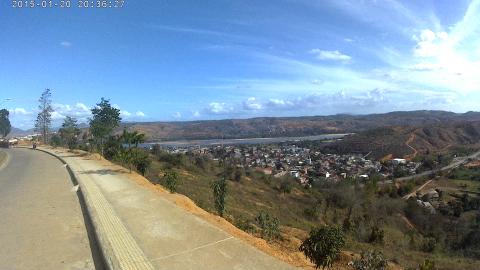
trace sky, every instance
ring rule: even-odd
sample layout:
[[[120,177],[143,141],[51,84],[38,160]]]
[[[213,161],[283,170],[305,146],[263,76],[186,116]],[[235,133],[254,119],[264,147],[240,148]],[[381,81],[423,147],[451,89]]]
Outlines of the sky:
[[[33,127],[37,112],[38,99],[44,88],[51,88],[53,93],[54,123],[58,125],[66,115],[76,117],[81,122],[87,122],[92,108],[104,97],[120,110],[123,121],[177,121],[275,116],[327,115],[342,113],[365,114],[404,110],[445,110],[457,112],[478,111],[480,103],[480,0],[424,0],[420,1],[380,0],[284,0],[266,1],[244,0],[158,0],[127,0],[122,8],[77,8],[77,1],[72,1],[72,8],[13,8],[11,1],[0,1],[0,106],[10,109],[12,126],[24,129]]]

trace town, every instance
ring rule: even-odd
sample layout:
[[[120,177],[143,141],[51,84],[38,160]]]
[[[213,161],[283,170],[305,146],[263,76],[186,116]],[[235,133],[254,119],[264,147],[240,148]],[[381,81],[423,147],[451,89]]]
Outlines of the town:
[[[193,154],[202,155],[215,161],[227,158],[234,161],[237,167],[258,171],[268,175],[272,175],[275,179],[288,175],[294,178],[303,185],[310,185],[316,181],[324,181],[337,182],[346,179],[367,180],[374,176],[380,179],[390,179],[412,175],[418,173],[421,166],[421,162],[415,162],[400,158],[396,158],[389,160],[381,161],[369,159],[368,156],[357,154],[347,154],[343,155],[328,153],[324,153],[316,149],[312,149],[300,147],[293,143],[284,143],[280,144],[268,144],[264,145],[260,144],[250,145],[222,145],[175,147],[161,147],[166,151],[173,154]]]

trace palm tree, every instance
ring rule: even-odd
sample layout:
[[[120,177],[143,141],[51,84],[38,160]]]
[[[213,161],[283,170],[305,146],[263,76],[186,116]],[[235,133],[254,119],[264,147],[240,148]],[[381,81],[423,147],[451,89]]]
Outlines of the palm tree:
[[[145,134],[141,133],[139,133],[136,131],[135,130],[132,134],[132,143],[135,144],[135,147],[138,148],[138,145],[145,142]]]
[[[127,128],[124,128],[123,131],[122,135],[119,137],[122,139],[124,144],[128,144],[128,148],[131,148],[132,140],[131,134],[133,134],[127,131]]]
[[[129,145],[127,146],[130,148],[133,143],[137,149],[138,147],[138,145],[144,142],[145,142],[145,134],[140,133],[137,131],[132,132],[128,132],[126,128],[124,128],[123,133],[121,137],[122,138],[124,143]]]

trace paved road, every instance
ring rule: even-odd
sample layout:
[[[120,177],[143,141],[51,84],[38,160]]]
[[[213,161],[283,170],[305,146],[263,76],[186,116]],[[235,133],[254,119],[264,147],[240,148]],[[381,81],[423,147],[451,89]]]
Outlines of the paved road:
[[[432,173],[436,173],[439,171],[445,171],[456,168],[464,164],[469,160],[467,159],[474,159],[480,157],[480,151],[479,151],[465,157],[459,157],[455,159],[448,165],[439,169],[427,171],[417,174],[399,178],[394,179],[397,181],[405,181],[410,180],[414,178],[417,178],[431,175]],[[392,181],[390,180],[388,181],[384,181],[387,183],[391,183]]]
[[[26,149],[10,149],[1,151],[6,151],[10,158],[2,170],[0,165],[0,269],[4,270],[43,269],[57,269],[80,270],[95,269],[91,248],[81,208],[76,193],[71,191],[72,185],[67,171],[58,160],[46,154]]]

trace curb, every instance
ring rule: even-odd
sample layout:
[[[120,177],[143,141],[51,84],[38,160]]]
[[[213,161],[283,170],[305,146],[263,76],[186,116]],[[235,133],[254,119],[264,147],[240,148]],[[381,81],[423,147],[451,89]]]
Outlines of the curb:
[[[154,270],[153,266],[143,252],[104,196],[99,188],[89,176],[80,177],[74,173],[69,164],[61,157],[47,150],[36,148],[40,151],[50,155],[56,158],[65,164],[74,185],[80,185],[78,196],[81,204],[85,205],[86,223],[91,222],[95,239],[90,239],[95,241],[101,252],[102,257],[102,261],[95,264],[97,268],[105,268],[109,270]]]

